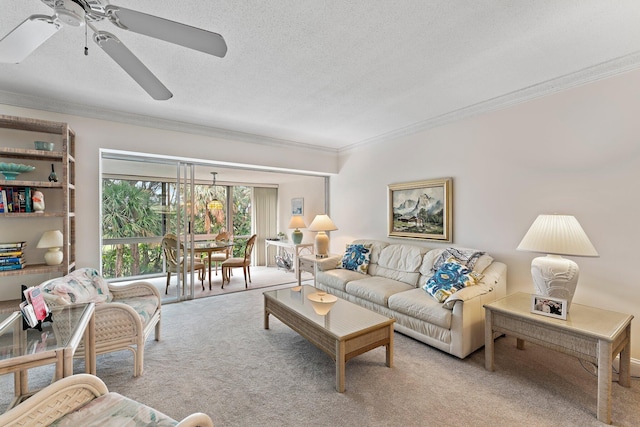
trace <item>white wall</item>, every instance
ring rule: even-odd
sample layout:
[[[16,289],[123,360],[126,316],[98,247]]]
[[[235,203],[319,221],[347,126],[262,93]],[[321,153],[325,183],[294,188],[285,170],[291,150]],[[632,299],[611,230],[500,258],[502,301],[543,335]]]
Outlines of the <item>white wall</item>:
[[[574,302],[632,314],[637,319],[632,324],[632,357],[640,360],[640,285],[635,268],[639,263],[640,255],[636,248],[640,235],[638,221],[640,210],[640,71],[634,71],[496,112],[488,113],[405,137],[356,150],[341,157],[339,174],[331,179],[331,216],[339,230],[331,233],[331,250],[338,251],[353,238],[371,238],[436,247],[445,245],[423,241],[387,238],[387,184],[444,177],[453,177],[453,245],[480,248],[508,265],[508,292],[522,291],[531,292],[530,262],[537,254],[515,251],[518,244],[537,215],[543,213],[575,214],[600,254],[598,258],[573,258],[580,267],[580,278]]]
[[[217,161],[285,168],[295,165],[295,169],[331,174],[337,171],[336,155],[330,152],[305,148],[300,149],[203,136],[55,113],[21,108],[0,104],[0,114],[65,122],[69,123],[76,133],[76,219],[77,267],[99,267],[100,263],[99,160],[99,150],[104,148]],[[10,276],[0,278],[0,300],[19,298],[19,283],[34,285],[48,278],[44,276]],[[311,201],[315,193],[306,194],[303,186],[296,190],[296,197],[304,197],[306,203]],[[32,241],[28,250],[35,248],[38,236],[27,236]],[[33,136],[25,133],[28,142]],[[38,249],[35,257],[41,256]]]
[[[288,228],[291,217],[291,198],[304,197],[304,213],[303,217],[307,228],[311,223],[317,214],[325,214],[325,178],[310,177],[289,183],[285,183],[279,186],[278,193],[280,216],[278,220],[278,230],[286,233],[290,242],[293,230]],[[303,238],[302,243],[314,243],[315,233],[304,229],[300,229],[303,233]]]

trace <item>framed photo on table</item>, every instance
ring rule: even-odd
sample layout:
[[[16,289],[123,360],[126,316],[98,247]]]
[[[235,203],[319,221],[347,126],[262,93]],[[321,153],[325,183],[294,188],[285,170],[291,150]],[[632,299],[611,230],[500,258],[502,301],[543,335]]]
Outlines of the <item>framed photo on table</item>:
[[[566,320],[567,316],[567,300],[565,299],[539,295],[532,295],[531,302],[531,312],[535,314]]]
[[[292,198],[291,201],[291,215],[303,215],[304,213],[304,199],[302,198]]]
[[[452,178],[447,178],[428,180],[395,184],[388,185],[388,236],[432,240],[447,242],[452,242]]]

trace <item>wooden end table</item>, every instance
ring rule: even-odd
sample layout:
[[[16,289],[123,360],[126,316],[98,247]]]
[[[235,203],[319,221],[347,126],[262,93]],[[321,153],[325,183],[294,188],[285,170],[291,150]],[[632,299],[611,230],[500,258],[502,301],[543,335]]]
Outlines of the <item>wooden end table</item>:
[[[486,319],[485,328],[485,368],[490,371],[494,371],[494,333],[498,332],[517,337],[517,349],[524,349],[524,342],[528,341],[578,358],[596,364],[598,368],[597,420],[611,424],[612,361],[619,353],[620,359],[619,385],[630,387],[630,351],[632,315],[610,311],[573,303],[565,320],[547,317],[530,312],[531,302],[531,295],[526,293],[515,293],[484,306]]]

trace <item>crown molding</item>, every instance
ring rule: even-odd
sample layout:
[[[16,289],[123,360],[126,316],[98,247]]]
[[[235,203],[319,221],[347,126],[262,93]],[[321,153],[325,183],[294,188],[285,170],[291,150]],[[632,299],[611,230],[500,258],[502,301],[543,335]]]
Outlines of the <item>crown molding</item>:
[[[46,111],[55,113],[72,115],[139,126],[224,139],[281,148],[304,150],[337,154],[337,149],[301,142],[281,139],[190,123],[164,119],[137,114],[109,110],[47,98],[43,98],[31,95],[19,94],[0,90],[0,103],[17,107]]]
[[[481,114],[507,108],[522,103],[607,78],[640,68],[640,52],[636,52],[620,57],[585,68],[578,71],[555,78],[490,99],[455,110],[375,137],[355,143],[338,150],[340,155],[348,153],[373,144],[381,143],[407,136],[450,123]]]

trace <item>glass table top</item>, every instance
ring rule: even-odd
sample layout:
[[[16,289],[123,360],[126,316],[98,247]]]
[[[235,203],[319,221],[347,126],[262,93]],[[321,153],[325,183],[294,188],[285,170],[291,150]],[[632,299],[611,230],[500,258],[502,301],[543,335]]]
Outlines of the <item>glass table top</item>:
[[[387,323],[391,323],[395,320],[364,308],[345,300],[338,298],[326,315],[317,314],[309,297],[315,298],[315,294],[322,291],[312,286],[304,285],[289,288],[264,292],[265,297],[273,300],[309,320],[323,327],[329,332],[339,338]]]
[[[51,309],[53,322],[42,322],[42,331],[35,329],[23,330],[23,318],[21,312],[5,313],[0,313],[0,361],[31,354],[41,353],[67,347],[72,336],[89,304],[78,304],[53,308]]]

